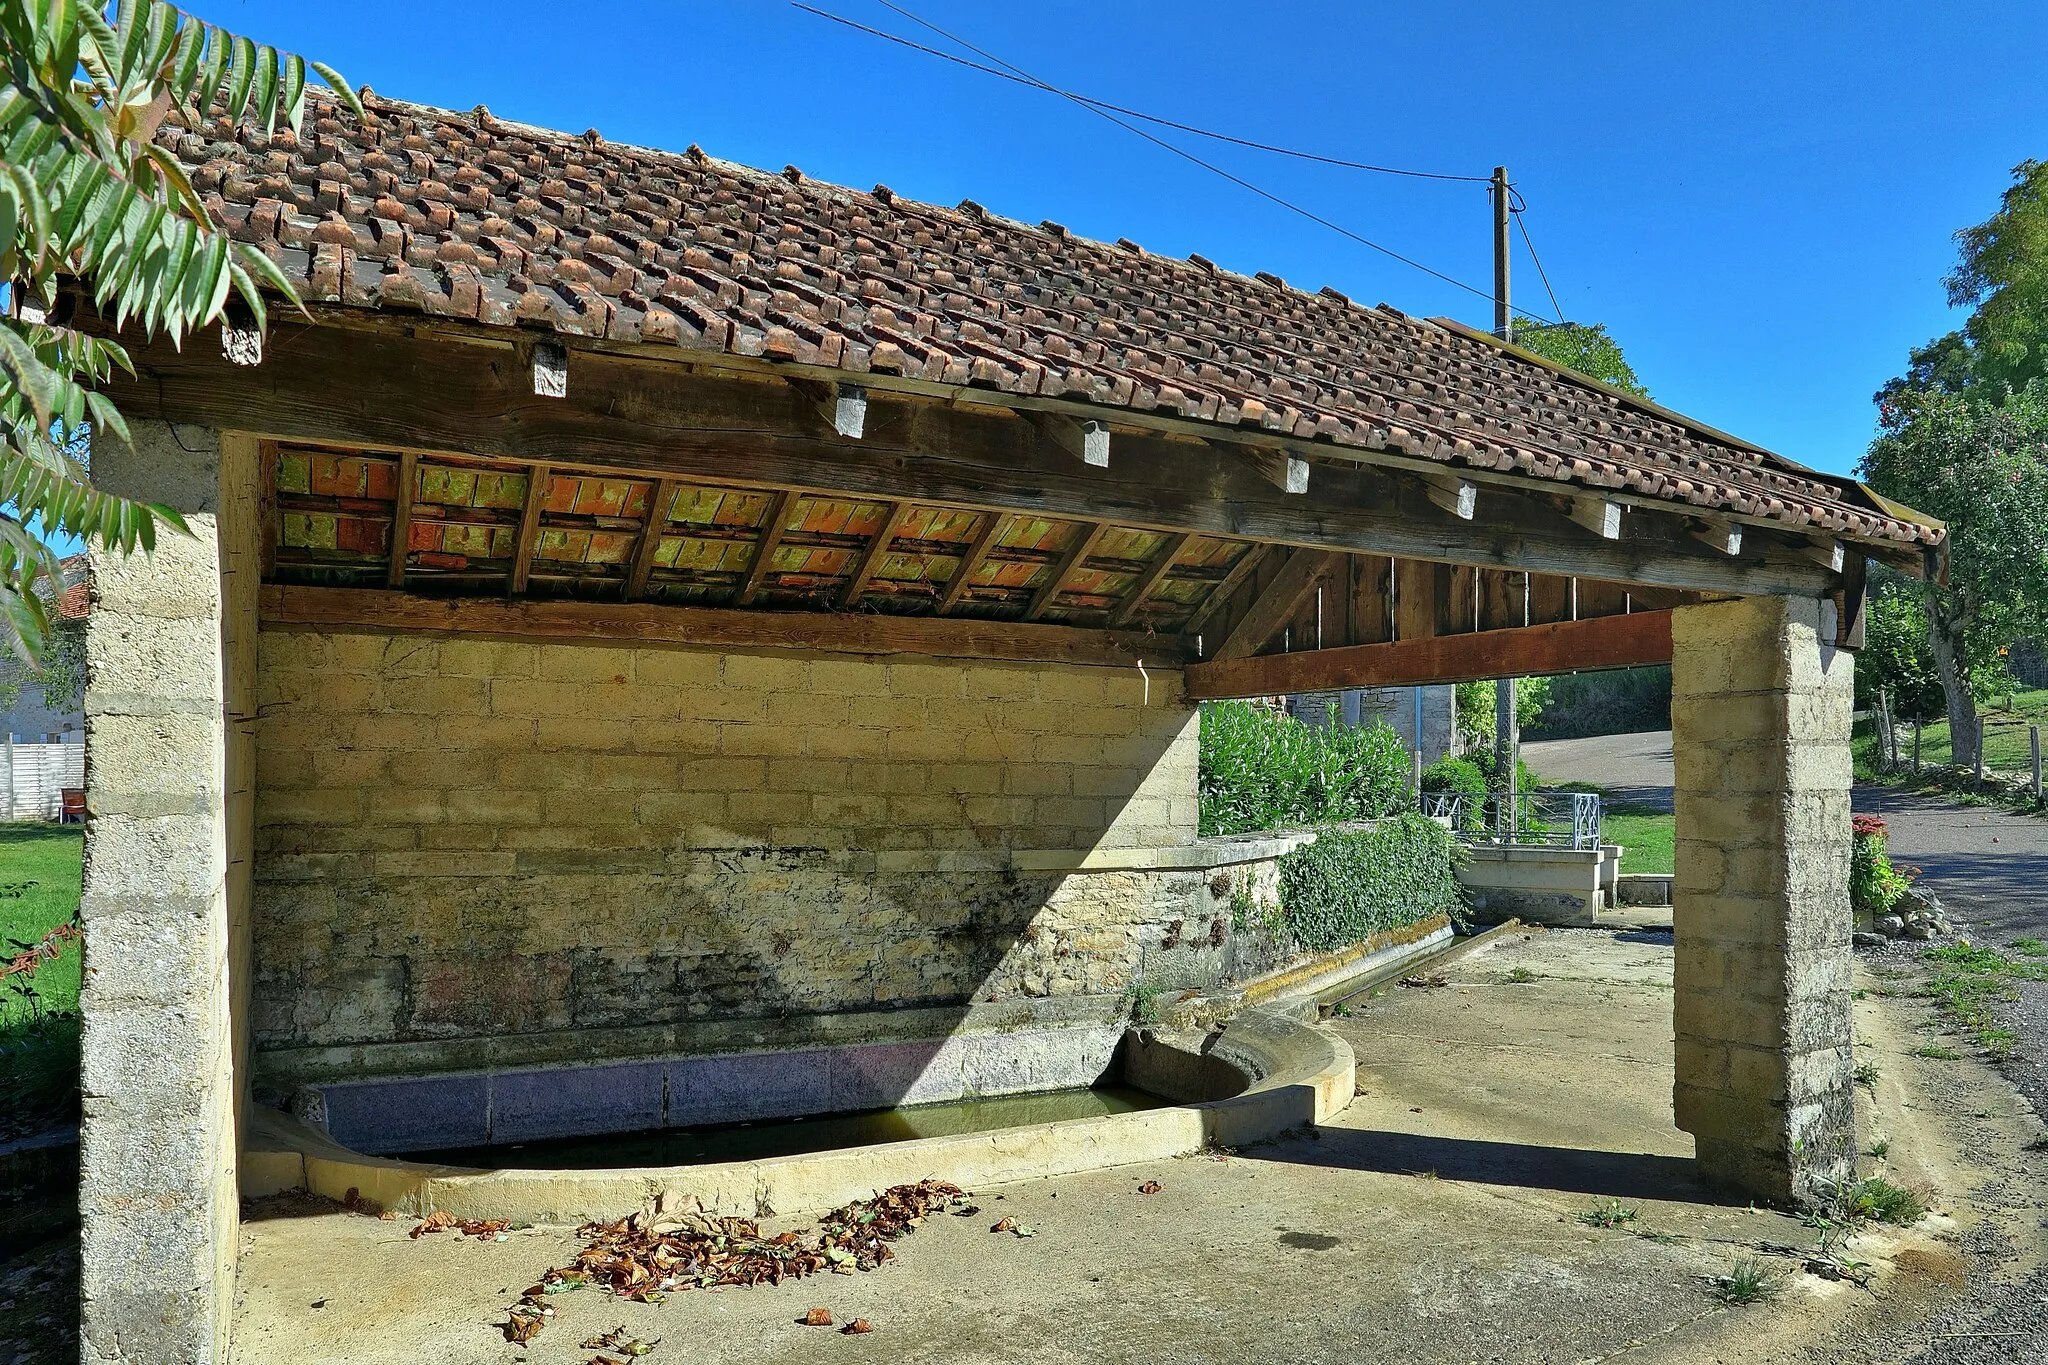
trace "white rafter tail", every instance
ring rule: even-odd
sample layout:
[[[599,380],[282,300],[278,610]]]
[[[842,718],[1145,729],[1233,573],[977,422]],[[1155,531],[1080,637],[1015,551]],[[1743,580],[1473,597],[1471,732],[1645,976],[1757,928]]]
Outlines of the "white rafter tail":
[[[1429,501],[1461,520],[1471,520],[1475,517],[1478,492],[1477,483],[1449,475],[1424,475]]]
[[[568,377],[568,356],[566,348],[556,343],[540,342],[533,347],[532,358],[533,392],[539,396],[559,398],[566,397]]]
[[[1247,460],[1275,487],[1288,494],[1304,494],[1308,488],[1310,466],[1307,460],[1283,451],[1264,449],[1250,449],[1245,452]]]
[[[1029,417],[1035,427],[1050,440],[1075,458],[1090,466],[1104,468],[1109,464],[1110,431],[1107,422],[1095,419],[1079,420],[1052,413],[1030,413]]]
[[[1842,543],[1832,539],[1818,538],[1793,547],[1793,551],[1798,557],[1819,565],[1832,573],[1843,573],[1847,560],[1847,551]]]
[[[255,366],[261,363],[263,356],[263,332],[253,325],[242,326],[223,323],[220,333],[223,355],[230,363],[240,366]]]
[[[837,434],[850,439],[859,439],[863,436],[868,404],[868,392],[858,385],[843,383],[838,385],[832,398],[824,405],[826,414]]]
[[[1724,518],[1708,517],[1703,519],[1705,528],[1691,532],[1694,538],[1723,554],[1733,556],[1741,554],[1743,543],[1743,528],[1741,523]]]
[[[1603,539],[1614,540],[1620,537],[1623,512],[1623,504],[1611,500],[1594,498],[1581,498],[1572,500],[1569,513],[1572,520],[1592,531]]]

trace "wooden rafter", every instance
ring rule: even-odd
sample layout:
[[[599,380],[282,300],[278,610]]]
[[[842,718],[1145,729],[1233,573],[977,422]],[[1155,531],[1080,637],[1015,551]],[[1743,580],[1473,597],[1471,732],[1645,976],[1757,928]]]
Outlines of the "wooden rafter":
[[[405,579],[413,507],[418,477],[418,456],[413,452],[405,452],[400,455],[397,473],[397,484],[392,523],[387,576],[387,585],[392,588],[402,587]]]
[[[907,500],[887,503],[883,524],[878,528],[861,557],[855,570],[842,591],[839,603],[840,610],[850,610],[858,603],[881,564],[903,520],[913,507]]]
[[[1157,551],[1147,569],[1134,586],[1110,614],[1109,625],[1113,628],[1119,628],[1129,623],[1145,600],[1163,583],[1170,572],[1176,559],[1191,538],[1187,533],[1177,533],[1166,538]]]
[[[791,490],[781,490],[772,495],[762,523],[761,533],[745,578],[734,600],[734,606],[745,607],[752,602],[763,584],[786,533],[789,508],[798,495]]]
[[[1664,611],[1403,641],[1212,661],[1187,666],[1187,695],[1196,701],[1364,687],[1406,686],[1667,663],[1672,656],[1672,617]]]
[[[939,616],[949,614],[962,599],[970,584],[972,577],[989,555],[1010,519],[1002,514],[991,512],[985,514],[982,524],[967,552],[961,559],[942,596],[937,609]]]
[[[1253,544],[1245,547],[1222,579],[1203,597],[1183,633],[1192,636],[1202,635],[1209,625],[1217,621],[1230,602],[1269,552],[1268,546]]]
[[[1150,663],[1178,664],[1172,642],[1145,632],[1090,629],[1061,625],[855,613],[740,610],[565,599],[443,598],[381,590],[272,584],[261,588],[260,617],[265,629],[343,630],[561,641],[616,642],[726,649],[810,649],[870,655],[917,653],[946,657],[1035,660],[1082,665],[1128,667],[1141,658]]]
[[[661,479],[650,490],[646,520],[635,547],[623,593],[625,600],[633,600],[643,596],[681,485],[677,480]]]
[[[1070,544],[1047,578],[1035,592],[1022,618],[1025,622],[1036,621],[1051,605],[1071,572],[1083,562],[1110,528],[1108,522],[1087,523]]]
[[[1339,562],[1339,557],[1332,552],[1296,549],[1224,639],[1208,657],[1223,660],[1248,656],[1264,645],[1294,613],[1320,580]]]
[[[515,542],[511,572],[508,581],[508,591],[515,595],[525,591],[529,578],[533,554],[537,545],[541,515],[552,478],[549,465],[539,463],[529,470],[527,493],[523,504],[520,524]]]

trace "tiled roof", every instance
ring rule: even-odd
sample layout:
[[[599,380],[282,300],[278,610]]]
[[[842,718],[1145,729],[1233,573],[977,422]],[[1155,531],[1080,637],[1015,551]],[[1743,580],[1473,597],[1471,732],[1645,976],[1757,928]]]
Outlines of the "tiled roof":
[[[609,144],[594,131],[577,136],[371,97],[365,123],[315,100],[302,132],[167,128],[161,136],[236,237],[268,249],[308,300],[798,362],[851,372],[888,374],[1245,428],[1637,495],[1867,541],[1939,543],[1942,529],[1885,510],[1863,491],[1507,350],[1476,334],[1353,303],[1333,290],[1305,293],[1272,276],[1240,277],[1195,256],[1184,261],[1001,218],[970,202],[951,209],[814,182],[792,167],[776,175],[708,158]]]

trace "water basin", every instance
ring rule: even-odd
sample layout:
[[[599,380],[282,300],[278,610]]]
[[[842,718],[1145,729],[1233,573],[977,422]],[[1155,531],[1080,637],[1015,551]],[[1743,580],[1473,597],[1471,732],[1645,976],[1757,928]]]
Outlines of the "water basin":
[[[540,1168],[593,1170],[678,1166],[766,1159],[1133,1112],[1166,1106],[1174,1102],[1129,1085],[1103,1085],[1091,1088],[1067,1089],[808,1117],[685,1127],[406,1153],[405,1160],[472,1169]]]

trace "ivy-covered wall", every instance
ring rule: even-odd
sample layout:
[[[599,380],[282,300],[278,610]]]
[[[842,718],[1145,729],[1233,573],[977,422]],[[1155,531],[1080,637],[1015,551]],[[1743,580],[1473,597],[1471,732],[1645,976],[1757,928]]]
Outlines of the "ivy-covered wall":
[[[1286,855],[1279,863],[1279,912],[1292,939],[1304,950],[1325,951],[1360,942],[1377,933],[1442,915],[1461,920],[1467,906],[1454,875],[1457,847],[1447,829],[1416,812],[1406,812],[1366,830],[1325,830],[1315,842]]]

